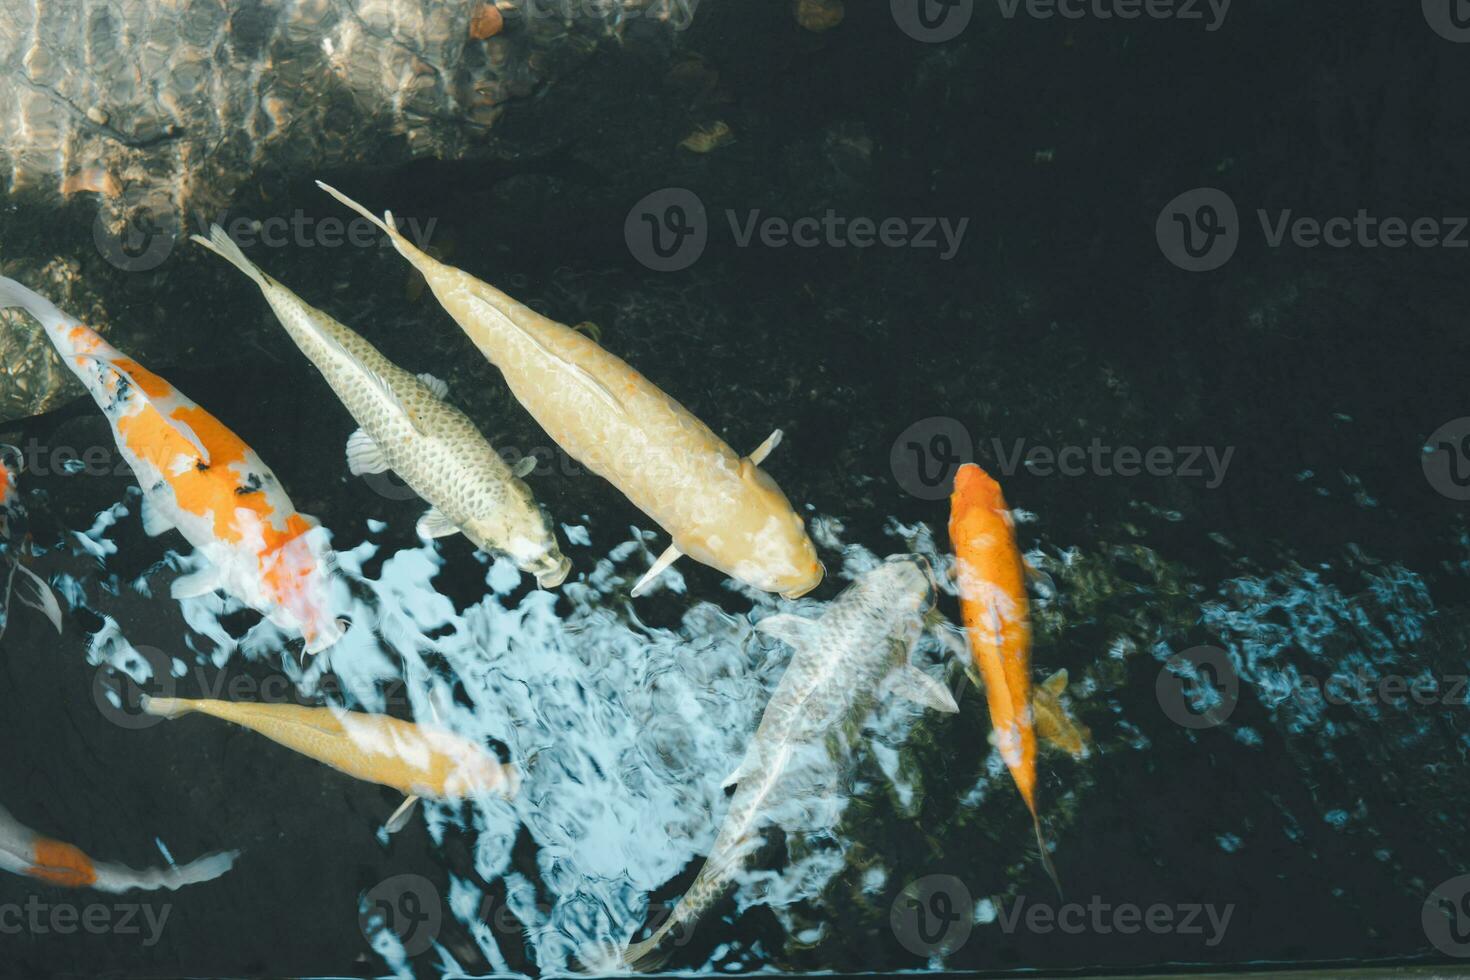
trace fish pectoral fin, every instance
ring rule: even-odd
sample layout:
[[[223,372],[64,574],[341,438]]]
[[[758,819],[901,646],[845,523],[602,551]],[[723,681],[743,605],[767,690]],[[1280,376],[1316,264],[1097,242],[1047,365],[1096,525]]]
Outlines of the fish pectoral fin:
[[[1023,560],[1022,565],[1025,576],[1029,583],[1045,598],[1054,597],[1057,593],[1055,582],[1048,573],[1032,565],[1029,561]]]
[[[819,627],[816,621],[793,614],[781,613],[764,618],[755,624],[755,629],[768,636],[781,641],[795,649],[800,649],[815,643]]]
[[[523,478],[528,475],[535,469],[538,462],[537,458],[533,455],[528,455],[520,460],[512,469],[512,474],[517,478]]]
[[[185,599],[199,597],[213,592],[221,587],[222,579],[219,569],[213,565],[208,565],[203,568],[175,579],[170,585],[170,594],[175,599]]]
[[[935,710],[946,713],[957,713],[959,709],[952,694],[942,683],[916,667],[905,664],[893,671],[887,679],[887,692]]]
[[[1069,676],[1066,667],[1057,671],[1040,685],[1040,690],[1049,694],[1053,697],[1058,697],[1065,692],[1069,682]]]
[[[377,474],[387,471],[390,467],[380,448],[373,438],[360,427],[349,436],[346,446],[346,457],[350,473],[355,476],[369,474]]]
[[[54,592],[48,583],[16,559],[14,566],[25,578],[35,593],[30,597],[21,592],[15,593],[20,601],[46,616],[58,633],[63,632],[61,608]]]
[[[406,798],[388,819],[385,823],[385,829],[389,835],[399,832],[407,824],[412,815],[415,806],[419,800],[419,796],[411,795]]]
[[[675,545],[670,544],[634,586],[630,593],[631,597],[637,597],[644,593],[656,578],[683,555]]]
[[[165,515],[160,507],[153,498],[145,494],[142,499],[141,508],[141,516],[144,532],[149,536],[157,536],[173,529],[175,525],[172,520]]]
[[[428,372],[417,374],[417,378],[433,393],[435,397],[441,400],[447,398],[448,392],[448,386],[446,382]]]
[[[760,465],[781,442],[783,437],[783,431],[777,428],[748,457],[753,464]]]
[[[752,743],[737,766],[721,783],[721,789],[726,789],[750,775],[757,767],[760,760],[760,753],[756,744]]]
[[[421,517],[417,523],[416,528],[419,534],[428,538],[438,538],[450,536],[461,532],[460,528],[435,507],[430,507]]]

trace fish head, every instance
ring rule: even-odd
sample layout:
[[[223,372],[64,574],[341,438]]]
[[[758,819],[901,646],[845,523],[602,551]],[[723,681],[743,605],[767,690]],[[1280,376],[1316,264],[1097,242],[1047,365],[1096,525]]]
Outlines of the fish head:
[[[306,653],[316,654],[333,645],[345,635],[347,622],[338,616],[333,599],[331,566],[332,556],[325,529],[293,514],[306,528],[275,549],[274,554],[267,552],[261,556],[261,570],[268,597],[277,609],[271,619],[284,627],[298,630],[305,641]]]
[[[919,555],[892,555],[858,579],[858,586],[868,594],[868,598],[901,616],[922,615],[934,606],[937,590],[933,570],[927,559]]]
[[[756,588],[794,600],[817,588],[825,576],[825,569],[804,524],[774,480],[747,459],[740,462],[740,473],[743,489],[717,540],[712,536],[687,548],[680,544],[680,550]]]
[[[964,463],[956,472],[952,497],[952,506],[957,510],[972,508],[1008,512],[1000,484],[976,463]]]
[[[507,541],[503,528],[497,523],[493,528],[491,522],[473,518],[464,525],[465,534],[484,551],[506,553],[521,571],[535,576],[539,587],[549,589],[560,585],[570,572],[571,562],[561,552],[557,541],[547,522],[542,520],[535,534],[516,534]]]

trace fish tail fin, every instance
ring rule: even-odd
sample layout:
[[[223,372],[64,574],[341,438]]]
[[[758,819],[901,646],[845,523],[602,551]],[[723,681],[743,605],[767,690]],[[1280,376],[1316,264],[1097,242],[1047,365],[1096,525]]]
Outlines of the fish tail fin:
[[[625,968],[640,973],[660,972],[673,952],[663,944],[665,930],[661,929],[647,939],[629,946],[620,954],[621,965]]]
[[[247,258],[239,247],[218,223],[210,226],[210,236],[206,238],[200,235],[191,235],[192,240],[212,251],[232,264],[252,279],[260,288],[265,288],[268,282],[261,270]]]
[[[240,855],[241,850],[230,850],[204,856],[177,868],[170,884],[165,885],[173,890],[184,885],[200,883],[218,878],[230,870]]]
[[[44,297],[12,279],[0,276],[0,308],[22,308],[43,325],[49,333],[53,333],[61,328],[75,325],[78,321],[64,313]]]
[[[381,219],[371,212],[365,207],[324,182],[317,180],[317,186],[341,203],[367,219],[382,231],[390,236],[396,247],[402,241],[402,237],[398,230],[391,212],[386,210]]]
[[[1033,811],[1033,823],[1041,860],[1045,871],[1055,887],[1059,900],[1063,900],[1063,890],[1054,864],[1051,858],[1048,845],[1043,834],[1041,823],[1038,815]]]
[[[196,710],[194,705],[186,699],[154,697],[143,695],[140,702],[140,708],[146,714],[166,718],[175,718]]]

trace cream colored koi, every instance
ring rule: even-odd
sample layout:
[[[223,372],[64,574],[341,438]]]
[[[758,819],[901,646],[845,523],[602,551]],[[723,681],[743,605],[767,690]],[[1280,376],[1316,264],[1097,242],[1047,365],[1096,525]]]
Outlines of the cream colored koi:
[[[802,521],[776,483],[758,466],[781,439],[779,430],[748,457],[742,458],[699,419],[630,366],[586,336],[537,313],[477,278],[433,258],[401,236],[389,211],[382,220],[320,181],[320,187],[386,231],[397,250],[422,274],[439,301],[481,351],[501,371],[515,396],[552,438],[573,457],[622,491],[639,509],[671,534],[674,541],[632,591],[636,595],[682,553],[754,587],[794,599],[814,589],[825,573]]]
[[[479,793],[493,793],[509,797],[518,789],[519,777],[515,767],[502,764],[480,744],[448,731],[383,715],[285,703],[236,702],[208,699],[145,698],[141,706],[145,713],[169,719],[196,712],[217,717],[253,731],[354,778],[391,787],[409,796],[453,801]]]

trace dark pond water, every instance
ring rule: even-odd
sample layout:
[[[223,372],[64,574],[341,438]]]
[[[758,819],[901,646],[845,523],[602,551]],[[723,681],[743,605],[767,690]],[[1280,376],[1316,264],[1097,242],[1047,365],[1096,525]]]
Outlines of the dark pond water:
[[[68,254],[104,301],[113,344],[190,352],[147,363],[238,433],[271,466],[297,506],[330,529],[353,629],[304,672],[298,642],[225,597],[169,598],[189,544],[142,531],[138,488],[91,398],[0,426],[25,462],[9,546],[62,597],[62,634],[13,598],[0,647],[0,802],[23,827],[139,869],[238,848],[234,869],[206,884],[117,895],[0,875],[0,973],[16,977],[564,974],[630,937],[688,891],[732,803],[719,782],[741,759],[792,652],[750,626],[779,611],[815,616],[886,555],[918,553],[947,581],[948,482],[958,461],[975,460],[1001,482],[1031,564],[1034,680],[1067,669],[1069,710],[1091,733],[1086,757],[1042,751],[1037,798],[1064,894],[1046,880],[1026,810],[994,747],[986,704],[934,630],[915,643],[912,660],[959,694],[955,715],[881,698],[827,781],[786,803],[731,889],[670,952],[668,970],[709,972],[1138,971],[1437,963],[1450,975],[1470,954],[1470,846],[1464,833],[1470,724],[1470,434],[1466,176],[1470,45],[1438,6],[1286,3],[1107,18],[1122,2],[1046,18],[1002,3],[926,8],[933,23],[971,11],[953,38],[924,42],[896,4],[848,7],[838,28],[802,31],[785,5],[708,4],[687,31],[607,43],[564,85],[502,122],[508,139],[558,118],[554,149],[521,160],[270,175],[270,190],[245,189],[229,215],[319,223],[348,214],[311,184],[320,175],[373,208],[416,219],[436,253],[561,323],[595,323],[600,340],[745,454],[777,427],[786,437],[764,466],[805,517],[829,576],[795,603],[748,588],[686,558],[646,597],[627,594],[669,536],[553,444],[399,256],[385,246],[249,245],[251,259],[410,371],[435,373],[495,447],[542,460],[528,480],[574,566],[566,585],[546,592],[459,536],[423,541],[414,527],[425,506],[392,477],[349,477],[342,449],[355,424],[245,278],[185,240],[150,270],[121,270],[89,250],[93,205],[14,206],[0,218],[0,259]],[[154,720],[136,710],[138,693],[330,705],[440,722],[524,768],[516,800],[426,804],[393,836],[381,828],[403,797],[211,717]],[[695,57],[719,78],[717,95],[690,93],[668,64]],[[736,137],[705,154],[673,147],[695,126],[721,121]],[[960,606],[946,585],[936,609],[956,625]],[[816,245],[784,242],[800,218]]]

